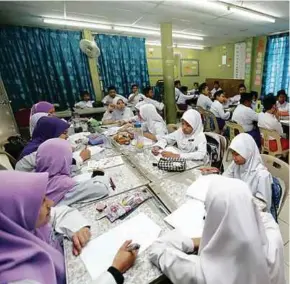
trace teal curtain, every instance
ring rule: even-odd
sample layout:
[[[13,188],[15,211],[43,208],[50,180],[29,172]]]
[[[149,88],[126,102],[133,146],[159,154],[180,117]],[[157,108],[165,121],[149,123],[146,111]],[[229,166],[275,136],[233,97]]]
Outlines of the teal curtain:
[[[88,67],[87,57],[81,51],[79,47],[79,42],[81,39],[81,32],[55,30],[23,27],[5,27],[0,30],[0,71],[6,90],[11,101],[14,110],[25,107],[31,107],[31,105],[41,100],[45,100],[54,103],[60,104],[61,108],[66,108],[73,105],[79,98],[79,92],[82,90],[87,90],[93,94],[93,90]]]
[[[290,87],[290,75],[289,52],[289,33],[271,36],[268,37],[266,51],[264,66],[263,76],[262,95],[266,95],[270,93],[276,94],[278,90],[285,89],[289,95]]]
[[[106,92],[107,88],[112,85],[116,87],[118,93],[126,97],[131,93],[131,84],[138,84],[141,90],[145,87],[150,85],[145,46],[145,38],[140,38],[128,37],[122,36],[97,34],[96,38],[96,42],[100,49],[101,53],[99,58],[100,74]]]

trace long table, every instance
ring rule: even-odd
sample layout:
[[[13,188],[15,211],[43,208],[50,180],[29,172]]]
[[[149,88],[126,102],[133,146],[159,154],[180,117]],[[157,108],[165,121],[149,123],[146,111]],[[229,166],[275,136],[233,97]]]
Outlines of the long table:
[[[138,190],[145,190],[149,192],[152,197],[140,206],[125,219],[135,216],[139,213],[143,212],[157,224],[162,228],[162,234],[171,229],[163,220],[166,216],[186,201],[186,190],[191,183],[196,179],[196,172],[195,168],[203,164],[200,162],[187,162],[187,171],[180,173],[162,171],[152,165],[158,161],[151,153],[151,146],[146,147],[140,151],[131,146],[121,146],[112,141],[112,149],[108,149],[91,158],[96,160],[106,157],[111,157],[113,160],[115,156],[121,155],[125,164],[114,167],[105,170],[108,175],[112,177],[116,185],[116,190],[111,192],[107,198],[88,204],[77,204],[78,209],[91,223],[92,238],[96,238],[124,221],[118,220],[111,224],[107,219],[97,220],[96,206],[99,202],[104,203],[119,201],[125,196]],[[147,249],[138,257],[135,265],[124,275],[126,284],[168,283],[168,281],[157,268],[149,262]],[[64,245],[67,279],[67,284],[89,284],[91,280],[89,275],[81,259],[72,255],[72,244],[69,240],[65,240]],[[83,167],[82,172],[86,171],[86,163]]]

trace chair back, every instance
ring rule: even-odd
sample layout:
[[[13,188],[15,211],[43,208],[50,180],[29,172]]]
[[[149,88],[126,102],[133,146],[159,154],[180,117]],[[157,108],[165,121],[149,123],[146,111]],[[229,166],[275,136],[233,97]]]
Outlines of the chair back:
[[[262,159],[264,163],[271,175],[283,181],[284,184],[281,184],[282,189],[282,193],[280,205],[277,211],[278,215],[279,215],[284,205],[286,200],[289,193],[289,165],[283,161],[276,157],[269,155],[261,154]]]
[[[2,150],[0,150],[0,170],[13,170],[15,167],[17,161],[9,154],[6,152]]]
[[[280,136],[275,130],[270,130],[265,128],[259,127],[261,135],[263,140],[262,147],[262,153],[267,153],[270,155],[274,156],[278,156],[282,155],[282,147],[281,143]],[[270,146],[270,140],[274,141],[273,140],[273,139],[276,141],[277,145],[277,149],[275,152],[271,151]]]
[[[233,121],[226,121],[226,125],[229,130],[230,142],[232,141],[234,137],[241,133],[244,133],[245,132],[242,126],[237,123]]]
[[[219,134],[220,132],[219,126],[217,120],[215,116],[212,112],[205,110],[203,110],[204,118],[204,131],[207,132],[214,132]]]

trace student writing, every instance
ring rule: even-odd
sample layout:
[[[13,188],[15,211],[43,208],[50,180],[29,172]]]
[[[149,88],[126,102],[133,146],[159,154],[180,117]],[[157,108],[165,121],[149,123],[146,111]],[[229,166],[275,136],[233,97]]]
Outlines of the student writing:
[[[209,110],[212,104],[212,102],[210,98],[209,97],[209,93],[210,95],[209,89],[206,83],[202,83],[199,87],[199,94],[200,92],[197,102],[197,106],[203,108],[205,110]]]

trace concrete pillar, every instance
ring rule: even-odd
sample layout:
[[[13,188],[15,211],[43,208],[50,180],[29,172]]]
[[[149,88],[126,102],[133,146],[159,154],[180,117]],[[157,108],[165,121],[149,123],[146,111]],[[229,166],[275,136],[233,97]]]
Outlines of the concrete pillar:
[[[97,101],[101,101],[103,96],[102,95],[102,91],[100,83],[97,65],[97,59],[95,58],[86,57],[88,58],[89,68],[90,73],[93,87],[95,95],[95,100]],[[94,41],[93,35],[92,34],[90,30],[84,30],[83,33],[83,39],[88,39],[86,40]]]
[[[161,41],[162,61],[163,67],[164,89],[164,96],[165,108],[166,120],[167,124],[172,123],[176,123],[176,107],[175,102],[174,79],[174,57],[173,52],[172,29],[172,23],[161,23],[160,27],[161,33]]]

